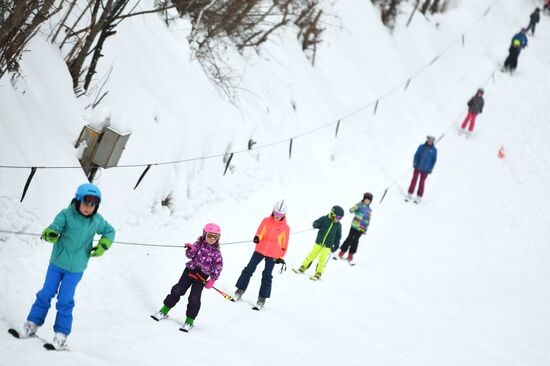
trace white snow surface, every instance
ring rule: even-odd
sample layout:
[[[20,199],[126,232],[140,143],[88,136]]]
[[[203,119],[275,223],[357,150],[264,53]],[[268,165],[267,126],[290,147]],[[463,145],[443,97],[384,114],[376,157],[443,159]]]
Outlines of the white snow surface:
[[[337,204],[349,209],[367,190],[374,193],[372,225],[361,240],[354,267],[331,260],[318,283],[288,271],[274,274],[272,295],[262,312],[250,311],[258,293],[263,265],[259,266],[243,299],[233,304],[212,290],[203,291],[202,307],[190,334],[177,331],[185,317],[186,297],[171,311],[169,320],[157,323],[150,319],[183,271],[186,259],[182,248],[139,246],[117,243],[101,258],[92,258],[76,293],[73,330],[68,339],[70,352],[45,352],[39,340],[15,340],[5,331],[0,333],[0,365],[9,365],[395,365],[550,365],[550,261],[549,190],[550,18],[543,15],[536,34],[520,56],[517,73],[512,77],[498,72],[512,36],[525,24],[536,2],[524,0],[464,0],[444,14],[426,18],[417,13],[408,29],[404,25],[411,9],[405,8],[393,35],[380,23],[378,10],[365,0],[326,1],[327,27],[313,68],[304,56],[292,31],[281,32],[259,53],[227,54],[227,61],[242,74],[235,105],[227,101],[210,82],[186,45],[189,25],[184,19],[168,29],[156,15],[130,18],[120,24],[117,35],[108,39],[97,75],[98,79],[112,72],[103,89],[110,92],[92,112],[88,106],[97,95],[77,98],[59,50],[46,41],[47,30],[33,38],[22,60],[22,76],[13,85],[7,76],[0,80],[0,166],[78,167],[75,143],[84,124],[107,125],[132,134],[119,164],[151,164],[245,150],[250,137],[260,146],[281,140],[285,143],[234,155],[226,176],[222,157],[152,167],[137,189],[132,189],[145,167],[101,169],[96,182],[104,194],[100,212],[117,230],[116,241],[180,246],[197,238],[206,222],[216,222],[222,227],[222,243],[247,242],[222,246],[225,266],[216,286],[230,293],[255,247],[251,240],[261,219],[270,214],[273,203],[283,197],[289,206],[288,221],[292,231],[286,262],[297,267],[313,245],[316,233],[310,224]],[[68,203],[85,177],[81,169],[38,169],[23,202],[19,202],[30,169],[0,168],[0,328],[21,327],[44,279],[51,247],[32,234],[40,233]],[[402,202],[412,171],[412,156],[427,134],[437,135],[438,163],[427,181],[424,201],[419,205]],[[457,127],[466,113],[466,102],[480,85],[485,88],[486,105],[471,139],[457,136]],[[54,336],[55,300],[39,336],[48,340]],[[288,139],[329,123],[329,127],[293,140],[292,159],[288,159]],[[348,213],[343,220],[344,240],[352,218]],[[448,47],[447,51],[429,67],[417,72]],[[379,99],[378,110],[373,116],[373,102]],[[335,139],[336,120],[343,119]],[[406,91],[403,82],[415,75]],[[496,158],[501,146],[506,158]],[[142,9],[150,8],[153,2],[143,2]],[[170,207],[160,205],[169,196]]]

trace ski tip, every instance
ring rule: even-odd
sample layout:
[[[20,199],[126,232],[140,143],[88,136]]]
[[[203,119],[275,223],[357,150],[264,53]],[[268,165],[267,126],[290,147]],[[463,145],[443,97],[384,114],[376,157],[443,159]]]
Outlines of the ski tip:
[[[53,344],[47,343],[46,343],[42,346],[46,349],[50,351],[52,351],[56,350],[56,349]]]
[[[154,320],[158,322],[160,320],[158,319],[153,315],[150,315],[150,319],[151,318]]]
[[[8,328],[8,333],[12,335],[12,336],[16,338],[20,338],[20,334],[19,333],[16,329],[10,328],[9,330]]]

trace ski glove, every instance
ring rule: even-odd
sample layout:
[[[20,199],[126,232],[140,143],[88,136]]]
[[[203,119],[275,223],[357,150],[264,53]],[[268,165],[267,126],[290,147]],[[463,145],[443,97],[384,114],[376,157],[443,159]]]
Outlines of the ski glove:
[[[258,236],[254,236],[253,241],[256,245],[257,244],[261,241],[260,240]]]
[[[331,248],[331,252],[334,253],[338,250],[338,245],[336,245]]]
[[[108,239],[104,237],[102,237],[99,241],[97,246],[92,248],[90,251],[90,256],[93,257],[99,257],[103,255],[105,251],[109,249],[110,248],[112,244],[111,240]]]
[[[275,260],[275,264],[282,264],[281,268],[279,273],[283,274],[283,271],[286,271],[286,263],[283,258],[279,258]]]
[[[185,247],[189,254],[193,254],[194,253],[196,249],[194,245],[189,243],[187,243],[183,246]]]
[[[54,244],[55,243],[57,242],[60,236],[60,234],[48,228],[47,228],[42,232],[41,239]]]
[[[205,284],[204,287],[207,289],[211,289],[213,287],[216,280],[214,278],[210,278]]]

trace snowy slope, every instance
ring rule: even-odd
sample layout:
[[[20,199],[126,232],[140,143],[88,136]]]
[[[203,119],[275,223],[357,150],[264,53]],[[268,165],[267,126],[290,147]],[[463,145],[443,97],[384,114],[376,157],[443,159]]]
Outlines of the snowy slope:
[[[379,22],[378,14],[368,1],[352,0],[326,4],[339,27],[329,28],[315,68],[310,67],[290,32],[271,42],[260,56],[227,55],[243,73],[237,106],[227,103],[188,54],[185,21],[170,31],[154,16],[128,19],[106,46],[100,74],[114,67],[107,85],[110,91],[96,112],[84,108],[89,101],[74,98],[69,77],[57,50],[38,35],[23,60],[24,76],[13,88],[7,79],[0,80],[0,165],[43,166],[78,166],[73,145],[83,124],[110,116],[113,123],[133,132],[120,164],[157,163],[244,149],[251,136],[261,145],[287,139],[343,117],[337,140],[334,136],[336,125],[294,140],[292,159],[288,160],[288,142],[234,156],[231,170],[222,178],[224,164],[221,157],[176,165],[154,166],[136,191],[131,190],[145,167],[103,170],[97,182],[106,197],[100,211],[116,228],[118,241],[178,245],[193,240],[207,221],[221,224],[224,243],[249,240],[275,200],[285,197],[289,205],[288,218],[292,231],[305,230],[335,203],[349,209],[367,189],[375,193],[374,216],[368,234],[362,238],[355,268],[331,260],[321,281],[314,283],[289,271],[274,274],[273,294],[262,313],[250,311],[260,284],[259,268],[242,303],[231,304],[212,291],[205,291],[196,326],[189,335],[176,331],[185,316],[186,298],[171,311],[171,320],[156,324],[149,318],[180,275],[185,261],[182,249],[116,244],[104,257],[92,260],[77,291],[69,353],[44,353],[37,340],[17,341],[6,333],[0,337],[0,364],[108,365],[193,364],[277,365],[281,364],[412,365],[546,365],[550,364],[550,298],[545,280],[550,276],[547,217],[549,171],[546,159],[549,109],[550,20],[543,16],[536,36],[521,56],[515,77],[493,72],[505,57],[509,39],[527,21],[533,2],[506,0],[497,1],[486,16],[471,26],[493,1],[464,2],[457,8],[428,20],[417,15],[409,28],[398,28],[392,36]],[[38,169],[24,201],[18,202],[30,169],[0,169],[0,230],[39,233],[68,202],[84,177],[79,169]],[[34,236],[0,233],[0,326],[21,326],[44,278],[50,247]],[[401,198],[409,182],[413,152],[428,133],[438,136],[439,161],[429,180],[422,205],[405,204]],[[229,292],[253,250],[252,242],[222,246],[225,267],[217,286]],[[457,135],[456,126],[465,113],[465,102],[480,85],[486,88],[486,108],[478,120],[474,136],[469,141]],[[315,231],[292,234],[287,263],[297,267],[313,245]],[[51,339],[54,307],[39,335]],[[453,45],[430,67],[418,72],[449,45]],[[382,100],[374,117],[373,102],[395,88]],[[169,209],[159,203],[169,195],[173,203]],[[496,157],[501,145],[507,153],[503,161]],[[403,82],[415,75],[405,93]],[[467,29],[464,48],[459,37]],[[344,217],[345,233],[351,220]]]

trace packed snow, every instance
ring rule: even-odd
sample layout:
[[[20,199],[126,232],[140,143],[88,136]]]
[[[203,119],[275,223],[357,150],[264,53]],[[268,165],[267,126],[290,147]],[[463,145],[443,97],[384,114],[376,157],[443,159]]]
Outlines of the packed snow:
[[[512,76],[500,72],[511,37],[527,24],[530,12],[540,3],[529,0],[499,0],[458,1],[447,12],[427,18],[417,13],[409,27],[404,27],[412,8],[404,7],[393,34],[381,24],[378,10],[368,0],[327,1],[328,24],[313,68],[289,29],[276,35],[260,53],[227,54],[228,61],[243,76],[233,104],[212,84],[192,55],[185,39],[191,27],[184,19],[168,29],[157,15],[130,18],[120,24],[117,35],[107,41],[98,76],[110,75],[104,87],[110,92],[94,110],[89,107],[98,95],[76,97],[59,49],[46,41],[46,30],[34,37],[22,59],[22,75],[13,85],[7,75],[0,82],[0,326],[6,330],[0,338],[0,365],[129,365],[174,364],[281,365],[550,365],[550,255],[548,146],[550,99],[550,16],[543,16],[536,33],[520,56],[517,72]],[[131,134],[119,164],[141,166],[101,170],[95,179],[104,196],[99,212],[117,229],[115,245],[102,257],[92,258],[76,291],[73,330],[68,338],[69,352],[45,352],[40,339],[15,340],[6,329],[21,327],[44,280],[51,249],[38,235],[71,200],[78,185],[87,181],[77,159],[75,143],[84,124],[107,125]],[[194,241],[208,221],[221,225],[224,268],[216,287],[230,293],[254,249],[252,238],[262,218],[269,215],[274,202],[284,198],[289,207],[288,220],[291,230],[286,272],[274,271],[272,295],[261,312],[251,311],[260,285],[262,263],[241,302],[231,303],[212,290],[204,290],[200,312],[190,333],[177,331],[185,319],[186,297],[170,312],[170,319],[157,323],[150,318],[180,276],[186,262],[183,244]],[[314,282],[289,270],[298,267],[315,242],[311,223],[338,204],[348,211],[368,191],[374,192],[373,215],[368,233],[361,238],[354,267],[330,259],[321,281]],[[427,180],[424,200],[417,205],[403,201],[412,173],[412,155],[429,133],[437,136],[438,162]],[[469,140],[458,134],[458,126],[467,112],[466,102],[479,87],[484,87],[486,105]],[[258,142],[255,149],[235,154],[224,176],[225,162],[221,156],[165,165],[154,164],[245,151],[250,138]],[[50,341],[53,336],[55,298],[39,338]],[[21,203],[23,188],[32,168],[39,166]],[[132,189],[148,163],[153,165],[136,190]],[[343,240],[348,232],[352,214],[343,218]],[[139,5],[150,9],[151,1]]]

